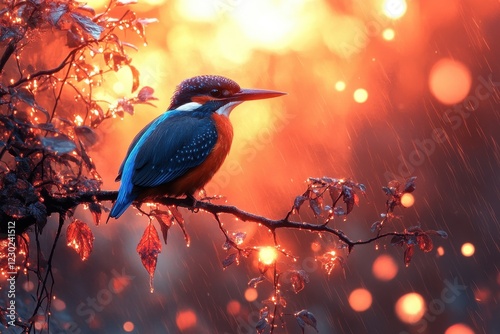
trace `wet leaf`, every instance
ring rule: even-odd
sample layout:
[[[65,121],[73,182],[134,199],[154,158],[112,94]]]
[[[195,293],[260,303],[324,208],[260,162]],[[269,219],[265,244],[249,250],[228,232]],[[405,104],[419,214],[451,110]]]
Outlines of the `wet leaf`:
[[[419,234],[417,237],[417,242],[420,249],[421,250],[425,252],[430,252],[433,248],[433,244],[432,240],[427,234],[423,233],[424,234]]]
[[[182,215],[176,206],[169,206],[168,208],[179,225],[183,233],[186,244],[189,248],[190,242],[190,237],[185,227],[185,223],[184,219]]]
[[[383,226],[383,223],[381,221],[378,221],[374,222],[371,226],[371,232],[374,233],[382,230]]]
[[[76,149],[76,144],[68,137],[61,134],[56,137],[42,137],[41,140],[42,145],[47,149],[54,152],[59,155],[70,153]]]
[[[404,262],[406,267],[408,267],[412,259],[414,252],[414,245],[408,245],[404,253]]]
[[[140,256],[143,265],[149,274],[150,276],[150,291],[153,292],[154,290],[153,283],[154,275],[156,267],[158,254],[161,253],[162,246],[156,229],[152,223],[150,222],[145,230],[143,235],[140,240],[136,250]]]
[[[148,86],[146,86],[142,88],[141,89],[138,93],[137,97],[139,101],[144,102],[150,100],[156,100],[158,99],[153,96],[154,92],[154,89]]]
[[[80,126],[76,126],[75,128],[75,132],[82,141],[83,141],[86,146],[90,147],[94,145],[97,142],[98,138],[97,134],[88,126],[84,125]]]
[[[416,188],[416,186],[415,181],[417,177],[413,176],[414,177],[410,177],[406,182],[404,190],[405,193],[409,193],[413,192]]]
[[[309,204],[311,209],[316,217],[321,215],[322,211],[322,203],[321,198],[312,198],[310,199],[309,200]]]
[[[264,312],[261,316],[255,327],[257,331],[259,334],[264,332],[264,331],[269,325],[267,318],[268,314],[268,312]]]
[[[391,245],[397,245],[402,246],[404,244],[404,240],[405,240],[403,236],[395,235],[397,236],[393,236],[391,240]]]
[[[261,276],[253,278],[248,282],[248,286],[255,288],[256,288],[258,284],[259,284],[265,280],[265,276],[261,275]]]
[[[303,204],[308,198],[308,197],[300,195],[295,198],[293,208],[296,212],[299,212],[300,210],[300,208]]]
[[[224,259],[222,263],[223,267],[223,269],[225,269],[236,261],[238,264],[238,253],[231,253]]]
[[[296,318],[299,325],[302,329],[304,332],[305,325],[311,326],[313,328],[318,332],[317,327],[317,321],[314,315],[310,312],[304,309],[300,311],[295,313],[294,316]]]
[[[89,205],[89,209],[93,217],[94,222],[96,226],[99,225],[102,213],[102,208],[100,203],[92,202]]]
[[[447,239],[448,237],[448,236],[447,232],[440,230],[436,231],[435,232],[444,239]]]
[[[307,274],[304,270],[295,270],[290,272],[290,282],[294,291],[296,294],[303,290],[305,287],[306,283],[309,283],[309,278]]]
[[[346,215],[349,214],[352,210],[354,206],[355,202],[354,194],[351,188],[344,185],[342,190],[343,198],[344,203],[346,203]]]
[[[140,83],[139,76],[140,78],[140,73],[134,66],[130,65],[129,66],[129,67],[131,71],[133,79],[132,85],[132,89],[131,91],[132,93],[136,91],[139,87]]]
[[[93,249],[94,236],[89,226],[85,223],[79,220],[75,219],[69,226],[68,224],[66,235],[67,245],[75,250],[79,254],[80,258],[84,261],[88,258]]]
[[[157,220],[159,222],[162,234],[163,239],[165,244],[167,244],[167,242],[168,232],[172,224],[172,215],[168,212],[160,210],[153,210],[151,213]]]
[[[104,28],[103,28],[86,16],[80,14],[75,12],[73,12],[70,14],[76,24],[78,24],[84,31],[95,39],[99,39],[102,32]]]

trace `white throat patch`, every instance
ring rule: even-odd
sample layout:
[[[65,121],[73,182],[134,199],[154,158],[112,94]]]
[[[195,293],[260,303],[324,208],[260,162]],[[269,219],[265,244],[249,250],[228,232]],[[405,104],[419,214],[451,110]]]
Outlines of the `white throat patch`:
[[[231,112],[235,107],[243,102],[244,101],[233,101],[235,102],[230,102],[226,104],[217,110],[217,114],[227,116],[228,118]]]
[[[194,102],[190,102],[182,105],[175,109],[175,110],[182,111],[192,111],[200,107],[201,105],[200,103]]]

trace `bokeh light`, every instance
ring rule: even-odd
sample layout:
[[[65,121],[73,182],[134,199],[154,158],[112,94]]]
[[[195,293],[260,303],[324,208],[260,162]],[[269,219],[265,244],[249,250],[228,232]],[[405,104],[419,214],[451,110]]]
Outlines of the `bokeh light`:
[[[389,41],[393,40],[395,36],[395,32],[394,30],[390,28],[385,28],[382,33],[382,37],[386,40]]]
[[[277,251],[274,247],[268,246],[269,247],[264,247],[259,250],[259,261],[265,265],[269,265],[273,264],[276,259],[278,255]]]
[[[372,304],[372,296],[370,292],[366,289],[362,288],[359,288],[352,291],[348,298],[349,304],[354,311],[359,312],[363,312],[367,310]]]
[[[437,100],[444,104],[450,105],[458,103],[464,100],[469,92],[471,87],[472,78],[469,69],[461,62],[448,58],[444,58],[437,62],[431,69],[429,77],[429,83],[430,91]]]
[[[415,201],[415,200],[414,196],[410,193],[404,193],[401,197],[400,202],[401,200],[401,205],[406,208],[412,207]]]
[[[383,6],[383,11],[386,16],[392,19],[398,19],[400,18],[406,13],[407,9],[407,4],[405,0],[385,0]]]
[[[229,301],[226,307],[227,313],[230,315],[235,316],[240,312],[241,308],[241,304],[236,300],[233,300]]]
[[[66,309],[66,303],[62,300],[58,298],[54,298],[51,303],[52,307],[56,310],[58,311],[62,311]]]
[[[135,327],[133,323],[134,322],[129,321],[126,321],[123,325],[123,330],[126,332],[130,332],[134,331],[134,327]]]
[[[244,295],[245,299],[249,302],[251,302],[255,301],[258,297],[258,291],[254,288],[250,287],[246,289]]]
[[[461,252],[463,256],[467,257],[471,257],[475,252],[475,246],[471,243],[464,243],[461,248]]]
[[[374,276],[378,279],[382,281],[389,281],[393,279],[397,274],[399,269],[397,264],[393,257],[389,255],[382,254],[377,257],[372,266],[372,272]]]
[[[337,81],[335,84],[335,89],[338,91],[344,91],[346,87],[346,83],[343,81]]]
[[[426,309],[423,297],[417,293],[408,293],[399,298],[395,306],[395,310],[396,314],[401,321],[409,324],[413,324],[419,321],[425,313]]]
[[[445,253],[444,248],[441,246],[439,246],[436,251],[437,251],[437,255],[439,256],[443,256]]]
[[[197,323],[197,317],[194,311],[190,309],[186,309],[181,311],[177,313],[176,320],[176,324],[179,330],[182,331],[195,327]]]
[[[355,101],[356,102],[361,104],[366,102],[368,98],[368,93],[366,89],[360,88],[354,91],[353,97]]]
[[[468,326],[464,324],[460,323],[456,324],[455,324],[446,329],[447,330],[443,333],[446,334],[475,334],[475,332]]]

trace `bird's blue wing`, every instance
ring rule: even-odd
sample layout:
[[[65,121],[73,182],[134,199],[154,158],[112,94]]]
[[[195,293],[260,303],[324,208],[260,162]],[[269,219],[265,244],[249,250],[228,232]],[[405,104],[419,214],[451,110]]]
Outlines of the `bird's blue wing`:
[[[215,124],[211,117],[194,117],[180,113],[171,112],[163,121],[150,125],[155,127],[143,141],[138,150],[134,163],[134,168],[132,176],[132,185],[140,187],[155,187],[171,181],[184,174],[190,169],[199,165],[204,161],[212,150],[217,141],[217,132]]]

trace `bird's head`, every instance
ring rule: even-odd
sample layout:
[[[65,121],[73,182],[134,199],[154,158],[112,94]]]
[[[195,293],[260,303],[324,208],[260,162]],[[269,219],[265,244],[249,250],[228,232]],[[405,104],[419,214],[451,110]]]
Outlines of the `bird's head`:
[[[244,101],[270,98],[280,96],[286,93],[276,91],[257,89],[241,89],[237,83],[225,77],[213,75],[203,75],[187,79],[179,84],[172,98],[169,110],[174,110],[172,109],[191,111],[203,106],[210,107],[209,110],[223,115],[228,116],[233,108]]]

